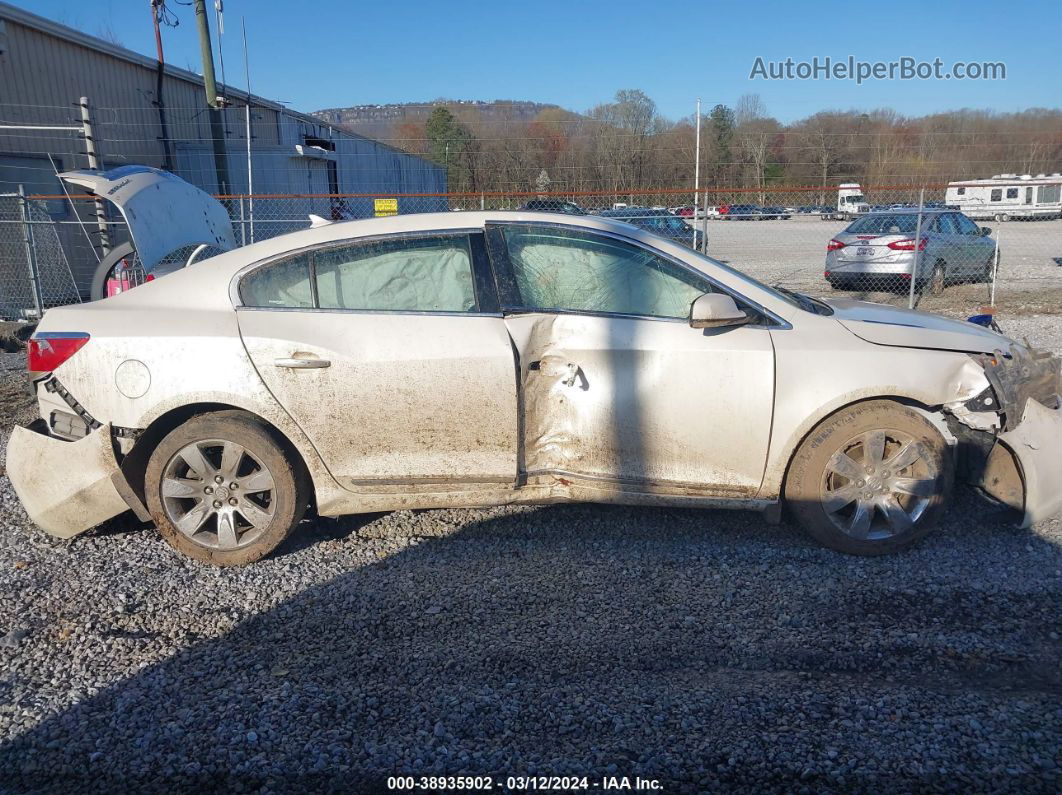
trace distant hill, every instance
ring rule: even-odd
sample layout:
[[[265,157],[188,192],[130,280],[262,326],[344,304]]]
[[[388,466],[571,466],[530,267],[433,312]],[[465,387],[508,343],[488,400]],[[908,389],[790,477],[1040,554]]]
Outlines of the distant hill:
[[[543,110],[558,109],[558,105],[514,100],[458,100],[440,99],[429,103],[402,103],[363,105],[319,110],[309,114],[326,122],[344,127],[359,134],[374,138],[386,138],[396,125],[406,122],[425,122],[433,109],[440,105],[446,106],[459,114],[461,110],[469,111],[474,110],[480,119],[487,121],[503,121],[530,122]]]

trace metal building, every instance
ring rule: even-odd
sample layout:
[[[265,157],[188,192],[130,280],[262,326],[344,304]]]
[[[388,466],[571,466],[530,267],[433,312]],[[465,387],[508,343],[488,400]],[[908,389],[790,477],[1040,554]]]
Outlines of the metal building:
[[[166,64],[159,76],[158,61],[0,1],[0,125],[48,127],[76,126],[81,123],[80,97],[88,97],[96,149],[104,168],[134,163],[168,169],[212,194],[219,192],[210,124],[200,75]],[[250,168],[254,195],[361,193],[390,197],[406,193],[433,194],[446,193],[445,169],[427,160],[333,126],[237,88],[219,83],[219,93],[231,103],[223,112],[230,194],[248,193],[247,110],[249,105],[251,138]],[[78,131],[41,129],[0,129],[0,194],[14,192],[21,184],[27,194],[62,194],[55,172],[88,167],[84,137]],[[307,214],[355,217],[373,215],[372,195],[364,198],[256,199],[256,238],[305,227]],[[58,223],[59,236],[80,288],[85,285],[96,261],[70,203],[59,198],[44,205],[47,215]],[[247,240],[249,201],[227,201],[237,227],[236,240]],[[418,199],[418,210],[446,209],[445,199]]]

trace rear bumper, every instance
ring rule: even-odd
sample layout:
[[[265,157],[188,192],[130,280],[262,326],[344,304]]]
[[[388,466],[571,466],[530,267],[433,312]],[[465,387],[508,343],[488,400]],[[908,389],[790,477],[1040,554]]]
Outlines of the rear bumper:
[[[1027,399],[1021,422],[1011,430],[1000,434],[998,438],[1014,455],[1019,465],[1024,486],[1024,512],[1022,528],[1049,517],[1062,510],[1062,457],[1058,454],[1062,446],[1062,407],[1054,410],[1047,408],[1035,399]]]
[[[18,496],[31,519],[44,531],[59,538],[69,538],[87,530],[133,507],[141,514],[143,508],[126,483],[115,457],[111,436],[110,424],[97,429],[78,441],[63,441],[31,428],[15,427],[7,446],[7,473]]]

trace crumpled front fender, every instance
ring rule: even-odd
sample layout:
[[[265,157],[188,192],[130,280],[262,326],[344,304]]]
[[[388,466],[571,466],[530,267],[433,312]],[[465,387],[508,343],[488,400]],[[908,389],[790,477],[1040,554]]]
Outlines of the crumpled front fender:
[[[78,441],[64,441],[24,427],[15,427],[7,446],[7,473],[18,496],[31,519],[45,532],[61,538],[70,538],[130,509],[117,487],[125,483],[116,460],[111,439],[111,426],[107,423]]]
[[[1013,429],[1000,434],[998,438],[1014,455],[1019,464],[1024,485],[1024,515],[1022,527],[1027,527],[1062,510],[1062,456],[1058,453],[1062,446],[1062,408],[1051,410],[1036,400],[1028,398],[1020,423]]]

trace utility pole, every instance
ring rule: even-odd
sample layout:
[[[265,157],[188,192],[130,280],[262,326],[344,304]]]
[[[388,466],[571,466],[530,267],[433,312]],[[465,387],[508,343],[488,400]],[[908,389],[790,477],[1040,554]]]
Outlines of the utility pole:
[[[696,102],[696,125],[695,148],[696,146],[695,161],[694,198],[693,204],[695,214],[699,205],[700,169],[700,155],[701,149],[700,145],[701,131],[701,101],[699,97]]]
[[[158,111],[164,155],[162,169],[173,172],[172,152],[163,97],[164,69],[164,58],[159,17],[160,9],[164,4],[166,0],[150,0],[157,53],[156,84],[156,104]]]
[[[205,0],[194,0],[194,7],[200,41],[204,88],[209,109],[210,127],[217,179],[217,189],[219,194],[226,195],[231,193],[223,122],[221,117],[223,101],[218,95],[214,72],[212,47],[210,36],[209,21],[205,6]]]
[[[101,171],[102,169],[96,145],[96,141],[87,97],[81,97],[79,102],[82,124],[82,133],[85,140],[87,160],[90,169]],[[99,231],[100,246],[104,257],[110,252],[110,243],[104,201],[97,196],[94,201],[97,224]]]

